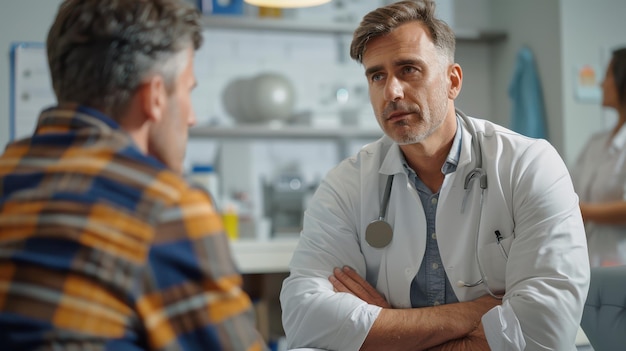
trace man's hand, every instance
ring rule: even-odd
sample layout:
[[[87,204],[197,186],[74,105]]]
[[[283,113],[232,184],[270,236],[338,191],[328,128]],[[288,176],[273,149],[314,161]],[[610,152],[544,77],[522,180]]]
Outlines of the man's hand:
[[[502,303],[488,294],[472,301],[442,305],[435,307],[431,307],[407,309],[394,309],[381,294],[355,271],[348,266],[341,268],[335,268],[329,280],[337,292],[350,293],[366,302],[383,308],[360,350],[436,350],[440,351],[457,350],[488,351],[489,347],[482,327],[481,318],[487,311]]]
[[[376,289],[360,276],[352,268],[345,266],[342,268],[334,268],[333,275],[328,278],[335,290],[335,291],[340,292],[350,293],[370,304],[376,305],[383,308],[392,308],[383,295],[379,293]]]
[[[446,342],[428,350],[437,351],[461,351],[465,350],[478,351],[489,351],[490,349],[486,338],[481,320],[482,316],[483,315],[492,308],[501,304],[501,300],[494,298],[490,295],[486,295],[467,303],[474,305],[469,311],[477,321],[476,327],[468,334],[464,337]]]
[[[458,339],[453,340],[429,349],[429,351],[489,351],[490,349],[487,340],[485,336],[483,326],[481,322],[472,332],[465,337]]]
[[[469,302],[474,305],[474,312],[477,313],[479,323],[483,315],[493,308],[493,307],[498,306],[502,304],[502,300],[494,298],[490,295],[485,295]]]

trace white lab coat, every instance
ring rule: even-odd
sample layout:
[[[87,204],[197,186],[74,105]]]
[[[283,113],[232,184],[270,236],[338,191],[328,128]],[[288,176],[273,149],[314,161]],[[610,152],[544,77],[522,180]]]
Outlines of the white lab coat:
[[[578,158],[577,162],[571,173],[575,189],[582,202],[597,203],[604,203],[618,201],[626,201],[626,124],[611,138],[611,131],[605,131],[594,134],[589,140]],[[618,265],[626,265],[626,224],[604,224],[593,222],[586,222],[586,228],[587,240],[591,266]]]
[[[506,291],[502,307],[495,307],[482,318],[490,345],[495,350],[529,350],[575,350],[574,343],[588,289],[589,267],[585,235],[577,198],[565,165],[553,147],[546,141],[524,137],[487,121],[472,119],[481,142],[483,166],[489,176],[480,226],[479,255],[492,291]],[[380,311],[379,307],[367,304],[350,294],[335,293],[328,279],[334,267],[349,265],[380,291],[395,308],[410,308],[410,284],[420,267],[425,249],[426,222],[421,202],[402,165],[399,147],[388,138],[384,137],[359,151],[357,155],[344,161],[330,172],[318,188],[304,216],[304,228],[290,265],[290,275],[284,282],[280,297],[283,311],[283,322],[289,347],[315,347],[338,351],[358,350]],[[456,172],[446,175],[440,194],[436,220],[436,231],[442,262],[459,301],[468,301],[486,294],[483,285],[472,288],[456,286],[458,281],[473,283],[481,278],[475,258],[476,234],[480,208],[480,189],[476,181],[472,182],[465,211],[461,212],[465,192],[463,188],[465,176],[475,167],[476,162],[471,140],[473,136],[464,126],[460,159]],[[395,174],[387,218],[394,230],[393,241],[385,249],[374,249],[363,238],[367,224],[378,217],[386,179],[389,174]],[[508,257],[506,261],[496,243],[495,230],[500,230]]]

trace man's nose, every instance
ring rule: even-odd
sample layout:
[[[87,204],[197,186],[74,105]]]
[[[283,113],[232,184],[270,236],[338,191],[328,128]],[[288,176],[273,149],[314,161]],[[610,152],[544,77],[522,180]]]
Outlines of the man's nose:
[[[385,100],[390,101],[397,101],[403,98],[403,88],[401,82],[397,78],[393,77],[389,77],[386,82],[384,92],[385,96]]]
[[[193,108],[192,108],[188,117],[188,125],[191,127],[195,126],[197,122],[197,117]]]

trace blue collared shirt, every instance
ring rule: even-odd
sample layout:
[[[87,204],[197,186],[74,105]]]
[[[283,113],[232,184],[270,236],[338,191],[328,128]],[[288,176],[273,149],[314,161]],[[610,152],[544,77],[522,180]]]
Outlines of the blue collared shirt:
[[[420,179],[414,170],[410,168],[407,162],[403,159],[403,164],[410,180],[417,190],[425,212],[427,235],[425,253],[419,270],[412,282],[410,295],[412,307],[424,307],[459,302],[451,286],[444,269],[438,247],[435,223],[439,192],[433,193]],[[457,128],[451,149],[441,170],[444,175],[456,171],[460,155],[462,140],[462,130],[461,123],[457,118]]]

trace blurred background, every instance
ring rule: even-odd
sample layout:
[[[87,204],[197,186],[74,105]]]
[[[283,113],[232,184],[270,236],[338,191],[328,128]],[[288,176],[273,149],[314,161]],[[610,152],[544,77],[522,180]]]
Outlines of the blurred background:
[[[185,164],[186,176],[207,186],[215,197],[220,210],[234,218],[226,217],[231,237],[265,240],[281,237],[297,238],[305,205],[324,175],[344,158],[355,153],[363,145],[380,137],[381,133],[371,111],[363,69],[349,58],[348,51],[353,31],[364,14],[389,0],[335,0],[320,6],[296,9],[273,9],[249,5],[240,0],[189,0],[205,14],[204,46],[196,53],[195,70],[198,86],[193,93],[193,101],[199,124],[192,129]],[[613,124],[615,116],[601,108],[598,88],[612,48],[624,44],[626,3],[622,0],[437,0],[438,12],[454,29],[457,35],[456,61],[463,67],[464,84],[456,105],[469,115],[490,120],[505,126],[512,126],[512,101],[508,93],[515,73],[517,55],[523,47],[533,52],[542,100],[540,110],[544,119],[546,136],[570,167],[591,134]],[[0,145],[31,133],[40,108],[55,102],[49,86],[43,42],[61,0],[3,0],[0,21]],[[238,243],[234,253],[242,271],[249,274],[284,272],[294,244],[268,246],[273,262],[264,256],[254,256],[265,249],[257,242],[250,246],[243,242]],[[282,278],[282,274],[274,281],[253,283],[249,289],[271,290],[276,296]],[[280,321],[274,320],[273,332],[280,329]]]

